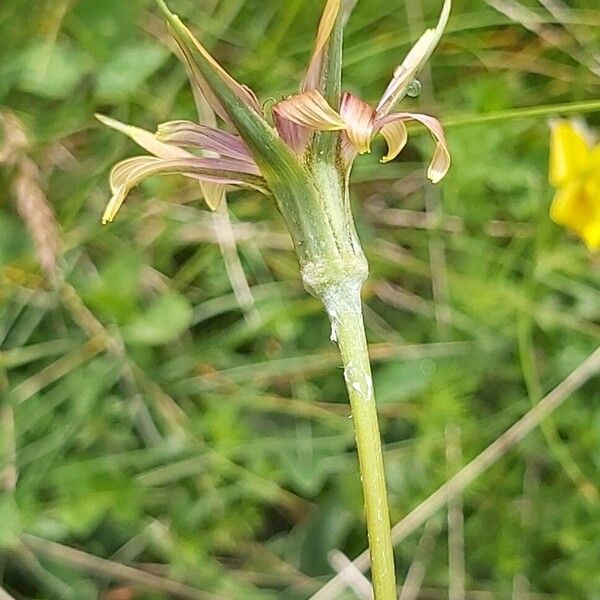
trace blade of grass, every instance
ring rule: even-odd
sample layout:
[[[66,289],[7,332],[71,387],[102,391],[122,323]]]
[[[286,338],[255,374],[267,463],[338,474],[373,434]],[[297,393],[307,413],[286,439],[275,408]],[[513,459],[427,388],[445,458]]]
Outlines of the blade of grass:
[[[591,100],[587,101],[582,101],[530,107],[517,108],[491,112],[486,114],[449,117],[442,120],[443,126],[448,128],[505,122],[521,119],[541,118],[557,115],[567,115],[591,113],[600,111],[600,100]]]
[[[43,389],[58,380],[71,371],[89,360],[106,349],[105,339],[96,338],[92,338],[81,347],[64,356],[21,383],[11,391],[10,396],[14,402],[19,403],[24,402]]]
[[[37,554],[53,559],[97,576],[106,577],[139,585],[145,588],[163,592],[185,600],[224,600],[223,596],[213,595],[180,582],[155,575],[145,571],[95,556],[67,546],[24,533],[22,540],[25,545]]]

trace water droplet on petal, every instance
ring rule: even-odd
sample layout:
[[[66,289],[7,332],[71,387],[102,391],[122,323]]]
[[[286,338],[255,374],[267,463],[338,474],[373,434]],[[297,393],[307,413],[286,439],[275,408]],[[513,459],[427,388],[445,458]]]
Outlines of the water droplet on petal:
[[[420,95],[422,87],[420,82],[418,79],[414,79],[410,85],[408,86],[407,93],[406,91],[408,97],[414,98],[418,97]]]

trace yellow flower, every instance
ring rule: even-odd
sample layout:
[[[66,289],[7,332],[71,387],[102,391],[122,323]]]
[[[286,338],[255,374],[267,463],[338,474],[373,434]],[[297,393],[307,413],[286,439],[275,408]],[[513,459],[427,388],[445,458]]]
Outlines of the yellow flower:
[[[570,121],[560,121],[553,126],[551,135],[549,181],[557,190],[550,211],[550,215],[553,221],[572,230],[582,238],[590,250],[600,250],[600,143],[593,147]]]

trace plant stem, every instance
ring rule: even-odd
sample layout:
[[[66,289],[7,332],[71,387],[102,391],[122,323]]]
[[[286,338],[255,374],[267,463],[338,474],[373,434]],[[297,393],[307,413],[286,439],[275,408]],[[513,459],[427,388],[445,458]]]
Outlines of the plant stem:
[[[322,298],[330,318],[332,327],[332,340],[337,342],[344,367],[344,375],[352,410],[361,479],[363,489],[371,562],[371,569],[375,600],[397,600],[393,552],[390,531],[390,523],[381,442],[367,345],[363,321],[360,293],[361,281],[348,280],[338,285],[332,286],[323,294]]]

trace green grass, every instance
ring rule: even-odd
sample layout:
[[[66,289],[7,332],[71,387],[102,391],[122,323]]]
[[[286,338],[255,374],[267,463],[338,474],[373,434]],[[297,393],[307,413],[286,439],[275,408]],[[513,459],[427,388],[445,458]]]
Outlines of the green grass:
[[[193,102],[182,65],[168,52],[163,25],[151,2],[4,0],[0,10],[0,104],[17,115],[30,137],[26,152],[40,168],[42,186],[56,214],[62,248],[59,267],[67,284],[62,289],[44,278],[29,230],[52,226],[30,215],[26,224],[16,209],[13,166],[0,164],[0,583],[15,599],[308,598],[333,574],[326,557],[333,548],[353,557],[367,547],[352,430],[338,358],[320,305],[302,290],[293,253],[279,215],[266,199],[248,192],[231,193],[230,206],[239,252],[261,322],[245,319],[236,302],[208,213],[194,184],[177,178],[152,179],[131,195],[113,226],[100,226],[110,165],[136,151],[130,142],[92,119],[98,111],[150,129],[170,118],[193,118]],[[600,11],[591,0],[576,0],[571,16],[582,47],[550,17],[546,26],[561,34],[554,48],[482,2],[456,2],[448,33],[432,60],[421,98],[404,104],[447,120],[488,118],[491,122],[447,127],[454,167],[442,184],[432,189],[423,178],[433,143],[415,128],[408,147],[392,165],[378,165],[382,147],[360,160],[353,175],[356,222],[372,269],[364,300],[385,446],[392,518],[395,523],[498,436],[599,347],[600,335],[599,261],[574,237],[548,220],[552,191],[546,179],[550,114],[504,114],[511,109],[596,101],[600,80],[570,55],[598,56]],[[509,599],[516,576],[526,577],[531,592],[554,598],[594,598],[600,588],[599,389],[598,378],[581,387],[549,420],[463,493],[466,587]],[[172,0],[172,4],[232,73],[265,100],[294,92],[308,59],[321,1]],[[411,33],[402,1],[359,0],[347,35],[344,86],[375,102],[421,27],[418,0],[407,3],[416,29]],[[442,512],[428,530],[436,543],[428,557],[421,598],[448,597],[447,520]],[[417,552],[421,529],[395,548],[400,583]],[[449,424],[463,457],[446,460]],[[423,7],[427,24],[432,23],[440,4],[427,1]],[[600,132],[600,117],[590,109],[583,117]],[[138,569],[123,578],[118,564]]]

